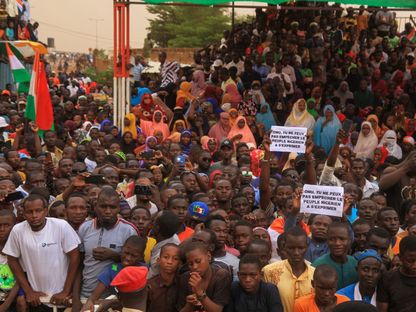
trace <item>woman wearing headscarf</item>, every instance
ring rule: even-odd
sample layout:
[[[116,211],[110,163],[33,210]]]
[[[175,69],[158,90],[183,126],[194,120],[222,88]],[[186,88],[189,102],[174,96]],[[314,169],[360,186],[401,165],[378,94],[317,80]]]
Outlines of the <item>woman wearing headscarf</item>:
[[[228,113],[227,112],[223,112],[220,114],[220,118],[218,122],[209,130],[208,135],[209,137],[214,138],[217,142],[221,142],[223,139],[227,137],[231,129],[230,122],[230,118]]]
[[[191,93],[192,84],[191,83],[187,81],[183,81],[180,85],[178,92],[177,90],[176,105],[182,107],[183,107],[185,102],[190,101],[191,101],[195,98]]]
[[[152,122],[144,120],[141,120],[141,125],[142,131],[145,135],[146,137],[151,136],[153,136],[156,131],[158,131],[162,132],[163,136],[163,140],[167,139],[169,137],[170,133],[168,125],[163,121],[163,115],[161,111],[158,110],[154,112],[154,113]]]
[[[337,134],[342,125],[337,116],[334,108],[330,105],[325,105],[323,112],[324,116],[319,117],[315,125],[313,132],[313,136],[314,144],[325,149],[327,156],[335,143]]]
[[[211,84],[208,84],[205,89],[204,97],[207,99],[212,98],[214,98],[219,104],[221,101],[222,94],[223,92],[221,88]]]
[[[156,110],[160,110],[164,113],[163,109],[157,104],[151,94],[146,93],[142,96],[140,105],[138,113],[138,115],[140,118],[140,120],[147,120],[149,121],[153,119],[153,115]],[[137,108],[133,108],[134,110]]]
[[[192,135],[190,131],[189,130],[185,130],[181,132],[179,144],[182,150],[182,153],[186,155],[189,155],[191,149],[192,143],[191,137]]]
[[[138,139],[137,138],[138,132],[136,122],[136,118],[134,114],[132,113],[127,113],[124,118],[124,126],[122,131],[123,135],[127,132],[130,132],[134,140]]]
[[[145,94],[149,94],[150,96],[152,92],[147,88],[137,88],[137,94],[136,96],[132,96],[131,100],[131,104],[133,107],[137,105],[142,103],[142,99],[144,95]]]
[[[153,149],[155,149],[157,145],[157,138],[154,136],[150,136],[145,139],[144,144],[142,144],[135,149],[134,152],[138,156],[141,152],[146,151]],[[140,144],[139,140],[138,143],[139,144]]]
[[[367,116],[367,121],[370,122],[371,125],[378,139],[381,139],[382,135],[381,133],[381,129],[379,125],[379,120],[378,116],[374,114],[371,114]]]
[[[348,82],[344,81],[342,81],[339,86],[337,90],[334,91],[334,96],[338,97],[340,100],[341,109],[344,110],[347,100],[355,98],[352,92],[350,91],[349,87]]]
[[[387,149],[389,157],[390,156],[392,156],[400,160],[402,157],[402,152],[401,148],[397,143],[397,136],[396,132],[392,130],[387,130],[384,134],[380,142],[379,147],[383,147],[383,146]]]
[[[193,74],[191,92],[192,96],[196,97],[200,97],[205,91],[206,85],[204,72],[201,70],[196,70]]]
[[[82,142],[84,140],[88,139],[88,135],[90,130],[93,125],[90,121],[85,121],[80,129],[76,130],[77,134],[77,138],[78,142]]]
[[[274,116],[268,103],[266,102],[261,105],[260,110],[256,115],[256,122],[259,123],[263,124],[264,126],[265,131],[269,131],[273,125],[276,125],[276,122]]]
[[[107,119],[106,119],[102,121],[100,125],[100,132],[105,132],[106,134],[110,134],[111,131],[113,127],[113,125],[112,121],[111,121]]]
[[[136,141],[133,137],[132,133],[130,131],[127,131],[123,132],[120,144],[121,149],[124,154],[129,154],[134,153],[136,146]]]
[[[180,141],[181,133],[187,128],[185,120],[179,119],[177,120],[176,120],[172,128],[171,135],[167,138],[172,142],[177,143]]]
[[[218,147],[217,140],[208,136],[202,136],[200,142],[203,149],[207,151],[212,155],[217,151]]]
[[[231,128],[231,130],[228,135],[228,139],[229,139],[234,142],[235,145],[240,142],[248,143],[252,143],[254,146],[254,148],[257,148],[257,144],[253,134],[250,129],[244,116],[241,116],[237,117],[235,125]]]
[[[313,130],[315,125],[315,120],[311,114],[307,111],[306,106],[306,102],[304,99],[300,99],[294,103],[292,110],[285,123],[285,126],[296,127],[304,127],[308,129],[309,130]]]
[[[354,152],[356,155],[356,157],[363,158],[367,158],[372,159],[374,154],[374,150],[378,147],[378,139],[376,135],[370,122],[366,121],[362,123],[361,128],[357,142],[354,148]]]
[[[236,124],[236,120],[237,120],[239,114],[238,113],[237,109],[233,108],[232,108],[228,110],[230,125],[232,127]]]
[[[225,88],[225,92],[223,96],[222,104],[226,103],[230,103],[232,108],[237,108],[240,103],[242,100],[242,98],[239,92],[238,91],[237,86],[233,83],[229,83],[231,84],[227,84]]]

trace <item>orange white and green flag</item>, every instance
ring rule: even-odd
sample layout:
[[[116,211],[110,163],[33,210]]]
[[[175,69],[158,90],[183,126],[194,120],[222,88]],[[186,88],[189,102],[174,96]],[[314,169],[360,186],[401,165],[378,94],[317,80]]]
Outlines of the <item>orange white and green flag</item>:
[[[5,44],[9,62],[12,72],[13,78],[15,83],[28,83],[30,80],[30,76],[26,69],[19,59],[16,57],[8,43]]]

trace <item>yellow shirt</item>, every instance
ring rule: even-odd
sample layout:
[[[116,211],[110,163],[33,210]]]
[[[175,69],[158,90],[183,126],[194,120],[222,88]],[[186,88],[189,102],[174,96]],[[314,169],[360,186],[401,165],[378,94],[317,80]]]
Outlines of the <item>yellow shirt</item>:
[[[264,281],[275,284],[278,288],[280,296],[285,312],[293,312],[294,304],[295,300],[300,297],[306,295],[311,294],[313,289],[311,283],[315,269],[306,260],[305,263],[307,267],[305,271],[298,277],[293,274],[292,269],[287,259],[274,263],[270,264],[264,267],[262,271]]]
[[[154,238],[150,237],[148,237],[146,247],[144,253],[144,259],[146,263],[150,263],[151,256],[151,252],[156,243],[156,240]]]

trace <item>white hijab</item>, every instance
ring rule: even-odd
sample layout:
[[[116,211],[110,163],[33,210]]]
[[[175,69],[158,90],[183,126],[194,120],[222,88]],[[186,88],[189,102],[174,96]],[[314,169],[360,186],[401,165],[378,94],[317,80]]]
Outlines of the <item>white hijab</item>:
[[[401,148],[397,143],[397,136],[396,132],[392,130],[387,130],[389,131],[386,131],[381,140],[379,145],[378,146],[380,147],[385,146],[388,151],[388,155],[396,158],[400,160],[402,157],[402,152]]]
[[[366,121],[362,123],[361,128],[357,142],[356,146],[354,148],[354,154],[355,152],[357,158],[368,158],[372,159],[374,152],[374,151],[377,147],[378,143],[378,139],[376,134],[372,127],[371,123],[367,121]],[[362,129],[364,125],[366,125],[370,128],[370,132],[366,135],[365,136],[362,130]]]

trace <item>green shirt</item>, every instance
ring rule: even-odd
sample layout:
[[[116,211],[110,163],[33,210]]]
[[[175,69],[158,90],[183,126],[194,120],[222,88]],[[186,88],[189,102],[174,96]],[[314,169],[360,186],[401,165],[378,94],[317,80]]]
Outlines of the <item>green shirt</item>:
[[[354,257],[347,255],[347,263],[341,264],[336,262],[330,257],[330,253],[328,253],[316,259],[311,265],[316,268],[318,266],[322,264],[326,264],[332,267],[336,270],[338,277],[337,290],[338,290],[358,281],[358,274],[356,270],[357,265],[357,261]]]

